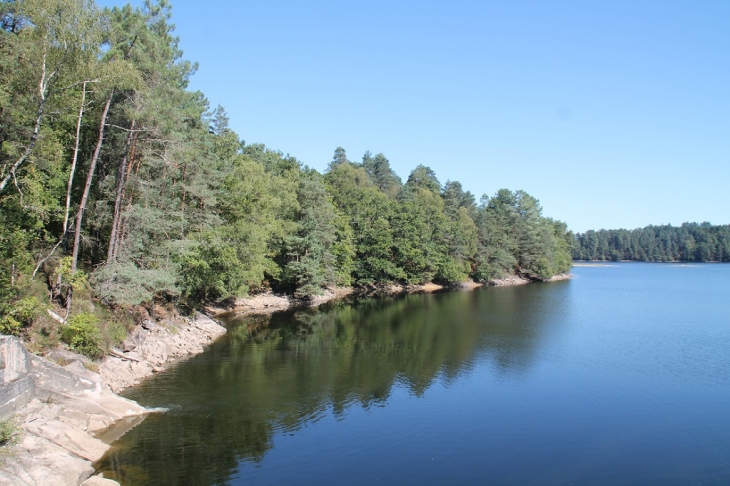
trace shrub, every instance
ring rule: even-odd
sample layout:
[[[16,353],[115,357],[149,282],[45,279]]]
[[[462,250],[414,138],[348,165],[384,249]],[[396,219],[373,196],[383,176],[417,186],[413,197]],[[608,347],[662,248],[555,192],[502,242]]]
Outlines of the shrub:
[[[36,320],[43,310],[43,304],[34,296],[30,296],[22,299],[11,306],[8,313],[0,319],[0,334],[6,334],[17,335],[25,327],[29,326],[35,320]]]
[[[13,443],[16,438],[19,431],[17,422],[13,418],[5,421],[0,421],[0,446],[3,446],[9,443]]]
[[[104,352],[102,339],[98,324],[98,319],[95,315],[88,313],[80,313],[69,318],[67,325],[63,327],[61,334],[62,340],[68,344],[73,349],[93,359],[101,357]]]

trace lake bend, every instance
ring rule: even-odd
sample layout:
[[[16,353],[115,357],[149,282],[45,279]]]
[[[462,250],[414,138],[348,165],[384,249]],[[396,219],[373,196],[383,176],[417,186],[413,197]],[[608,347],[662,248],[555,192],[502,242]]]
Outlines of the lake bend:
[[[313,309],[287,311],[264,317],[234,317],[227,320],[228,334],[200,354],[159,374],[123,394],[146,406],[164,408],[118,439],[96,468],[122,485],[465,484],[730,484],[730,264],[609,263],[575,267],[570,281],[336,302]]]

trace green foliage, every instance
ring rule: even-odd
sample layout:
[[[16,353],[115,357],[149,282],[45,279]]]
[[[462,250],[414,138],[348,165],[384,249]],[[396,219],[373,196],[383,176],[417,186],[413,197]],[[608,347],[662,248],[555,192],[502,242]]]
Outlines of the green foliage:
[[[35,296],[30,296],[21,299],[12,305],[5,316],[0,319],[0,334],[8,334],[17,335],[25,327],[29,326],[43,312],[44,307]]]
[[[568,271],[570,267],[570,253],[572,233],[567,232],[566,224],[542,216],[542,210],[537,200],[523,191],[513,192],[502,188],[492,199],[484,197],[481,204],[476,210],[476,223],[479,241],[475,269],[472,274],[476,279],[487,280],[511,274],[518,274],[528,278],[544,280],[555,274]]]
[[[347,218],[354,237],[355,258],[354,259],[353,278],[356,283],[363,284],[386,282],[403,279],[406,273],[394,263],[394,249],[393,230],[391,224],[395,203],[377,188],[364,170],[349,163],[343,163],[332,168],[325,178],[330,193],[336,206]]]
[[[101,357],[104,351],[102,337],[98,325],[99,320],[94,314],[86,313],[80,313],[69,318],[61,333],[62,340],[75,350],[82,354],[94,359]]]
[[[64,257],[59,260],[58,265],[56,269],[56,273],[64,282],[75,290],[80,290],[87,284],[87,275],[81,270],[71,271],[72,257]]]
[[[714,226],[706,222],[701,224],[693,223],[685,223],[678,227],[667,226],[652,226],[631,230],[622,229],[616,230],[590,230],[575,236],[575,245],[572,251],[572,258],[578,260],[620,260],[651,261],[730,262],[730,225]]]
[[[96,297],[108,305],[120,305],[131,306],[151,301],[158,294],[164,294],[173,296],[179,294],[176,279],[176,266],[170,262],[167,267],[142,269],[132,262],[123,263],[111,263],[103,266],[93,273],[90,279]]]
[[[336,258],[331,249],[337,240],[336,212],[320,175],[310,170],[301,181],[298,192],[298,200],[300,208],[296,232],[285,240],[286,263],[283,270],[283,280],[296,288],[296,294],[302,296],[320,294],[323,288],[334,283],[336,279]]]
[[[378,189],[392,197],[396,196],[402,185],[400,177],[393,171],[387,158],[381,153],[373,156],[367,151],[363,157],[362,166]]]
[[[20,432],[20,428],[18,424],[17,419],[11,418],[11,419],[0,421],[0,447],[10,444],[14,443],[18,436]]]
[[[203,94],[187,87],[198,66],[183,59],[167,0],[99,10],[91,0],[21,0],[2,2],[0,42],[0,331],[18,334],[33,326],[42,300],[28,300],[37,284],[46,287],[52,302],[67,306],[72,315],[83,316],[77,302],[96,300],[110,306],[132,306],[163,297],[191,305],[271,288],[292,291],[301,296],[316,294],[331,285],[440,282],[452,283],[472,277],[483,281],[514,272],[539,280],[569,268],[573,239],[564,224],[542,217],[538,201],[522,191],[503,190],[479,205],[457,180],[441,184],[432,169],[419,164],[404,185],[384,154],[365,153],[360,164],[349,161],[345,149],[338,146],[325,176],[302,166],[296,158],[258,144],[245,144],[231,128],[223,107],[212,109]],[[92,355],[114,342],[123,332],[78,316],[64,331],[66,341]],[[730,259],[730,246],[700,236],[684,245],[699,259]],[[623,258],[621,251],[611,250],[606,257]],[[73,214],[85,215],[74,223]]]

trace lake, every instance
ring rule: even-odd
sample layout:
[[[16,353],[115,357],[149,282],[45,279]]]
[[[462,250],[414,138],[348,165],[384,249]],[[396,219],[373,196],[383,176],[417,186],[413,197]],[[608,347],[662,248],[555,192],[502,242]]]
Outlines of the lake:
[[[618,263],[574,268],[571,281],[340,302],[313,309],[228,320],[229,333],[203,353],[160,374],[124,394],[146,406],[167,408],[167,412],[153,414],[116,442],[97,468],[124,485],[457,484],[730,484],[730,265]]]

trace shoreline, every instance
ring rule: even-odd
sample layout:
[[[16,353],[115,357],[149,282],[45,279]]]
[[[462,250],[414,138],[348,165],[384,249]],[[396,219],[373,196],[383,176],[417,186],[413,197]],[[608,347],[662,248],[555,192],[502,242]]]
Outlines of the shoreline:
[[[70,351],[56,348],[43,357],[30,354],[16,337],[6,337],[16,351],[0,353],[3,358],[16,360],[22,377],[10,382],[32,381],[31,390],[10,403],[15,409],[14,419],[20,430],[16,443],[5,445],[0,454],[0,484],[37,486],[51,484],[94,486],[119,486],[116,481],[94,475],[93,463],[101,459],[114,441],[156,411],[146,409],[133,401],[121,397],[117,394],[183,360],[203,352],[207,346],[223,336],[228,330],[206,315],[197,311],[193,318],[174,316],[157,319],[146,319],[136,326],[122,343],[98,363]],[[264,315],[296,307],[313,307],[352,295],[360,297],[385,296],[446,291],[470,291],[483,286],[504,286],[528,284],[536,282],[516,275],[483,283],[470,281],[447,287],[432,283],[420,285],[390,285],[361,288],[343,287],[327,289],[323,295],[305,299],[270,293],[231,300],[225,305],[207,305],[202,310],[214,317],[230,314],[247,315]],[[570,279],[571,274],[558,274],[546,282]]]
[[[314,307],[349,296],[360,297],[373,297],[390,296],[420,293],[431,293],[452,290],[472,290],[486,285],[478,282],[461,282],[453,286],[446,286],[429,282],[421,285],[409,285],[393,284],[363,287],[359,288],[351,287],[334,287],[326,289],[322,295],[314,296],[307,298],[298,298],[289,294],[276,294],[271,291],[247,297],[230,299],[221,303],[204,305],[203,310],[213,317],[233,315],[265,315],[289,309],[298,308]]]
[[[407,285],[395,284],[361,287],[334,287],[326,289],[322,295],[311,297],[307,299],[295,297],[289,294],[276,294],[270,291],[252,296],[232,299],[220,303],[204,305],[203,310],[212,317],[219,317],[233,315],[263,315],[294,308],[314,307],[349,296],[360,297],[371,297],[390,296],[420,293],[430,293],[444,291],[469,291],[482,287],[506,286],[521,285],[542,282],[514,275],[498,279],[494,279],[484,283],[469,281],[460,282],[450,286],[441,285],[431,282],[418,285]],[[556,275],[543,282],[553,282],[572,278],[570,272]]]
[[[2,392],[14,393],[19,384],[28,384],[4,405],[11,409],[10,418],[17,426],[16,440],[4,446],[0,452],[0,485],[43,486],[47,485],[120,486],[118,482],[95,475],[93,464],[102,458],[113,442],[157,410],[150,410],[117,394],[123,390],[138,384],[144,379],[181,361],[204,351],[205,347],[226,333],[226,329],[208,317],[198,313],[193,319],[177,317],[154,321],[147,319],[137,326],[124,341],[98,364],[81,355],[61,349],[54,349],[44,357],[30,354],[18,338],[7,336],[0,337],[0,356],[4,360]]]

